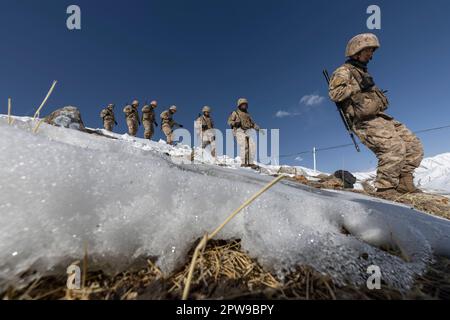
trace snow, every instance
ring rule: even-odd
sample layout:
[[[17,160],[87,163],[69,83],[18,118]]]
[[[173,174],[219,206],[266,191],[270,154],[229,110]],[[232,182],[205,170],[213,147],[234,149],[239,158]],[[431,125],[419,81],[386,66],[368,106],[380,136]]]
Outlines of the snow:
[[[171,147],[163,142],[153,142],[124,135],[102,132],[114,139],[42,124],[38,134],[32,134],[33,121],[28,118],[17,118],[13,126],[8,125],[5,116],[0,119],[0,287],[17,280],[24,271],[33,268],[40,274],[64,270],[72,261],[82,259],[84,246],[87,242],[91,268],[98,266],[111,271],[121,270],[143,257],[158,257],[157,265],[168,274],[185,262],[187,253],[196,239],[213,230],[237,207],[274,178],[238,168],[238,159],[223,158],[217,162],[230,167],[199,163],[189,164],[191,149],[186,146]],[[286,180],[266,193],[240,214],[217,237],[221,239],[242,239],[242,248],[267,268],[277,273],[281,277],[301,263],[310,265],[319,271],[330,274],[337,282],[364,285],[368,276],[367,269],[371,264],[381,267],[384,282],[403,289],[411,285],[415,275],[421,274],[436,254],[450,257],[450,222],[412,209],[408,207],[353,193],[312,189]],[[405,261],[378,248],[387,245],[399,247],[409,259]],[[351,232],[350,236],[341,233],[342,227]]]
[[[415,184],[421,189],[427,192],[444,195],[450,195],[450,153],[444,153],[436,156],[424,159],[419,168],[416,169],[415,174]],[[368,180],[369,182],[373,182],[376,177],[376,170],[371,170],[373,171],[354,173],[359,182]]]

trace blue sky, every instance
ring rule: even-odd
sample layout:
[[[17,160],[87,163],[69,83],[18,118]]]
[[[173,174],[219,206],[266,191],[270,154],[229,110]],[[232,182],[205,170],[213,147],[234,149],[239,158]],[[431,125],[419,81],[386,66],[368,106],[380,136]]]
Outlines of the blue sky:
[[[382,29],[375,32],[380,38],[382,46],[369,66],[378,86],[389,91],[390,113],[413,130],[417,130],[450,124],[450,18],[450,2],[446,0],[420,1],[365,1],[361,0],[331,1],[194,0],[126,1],[2,0],[0,4],[0,42],[2,57],[0,61],[0,113],[6,113],[6,98],[13,97],[13,113],[20,115],[32,115],[55,78],[59,83],[43,113],[65,105],[80,107],[86,126],[101,127],[100,110],[110,102],[117,104],[118,132],[126,132],[123,114],[118,110],[135,97],[142,101],[159,100],[158,112],[175,103],[179,108],[176,118],[187,127],[192,128],[192,122],[203,105],[211,105],[217,128],[225,129],[227,116],[234,109],[237,98],[246,96],[250,101],[250,110],[255,119],[263,128],[280,128],[280,153],[285,154],[350,143],[333,104],[327,98],[327,90],[321,71],[325,67],[331,71],[344,62],[344,51],[347,41],[357,33],[366,32],[367,7],[372,4],[380,5],[382,12]],[[364,146],[360,155],[352,147],[318,153],[318,169],[332,172],[343,167],[351,170],[364,170],[376,167],[376,158]],[[420,135],[427,156],[450,151],[450,129]],[[72,4],[80,5],[82,12],[82,31],[69,31],[66,27],[66,8]],[[312,167],[312,155],[302,155],[300,163],[293,157],[281,159],[283,163]],[[157,129],[156,139],[163,137]]]

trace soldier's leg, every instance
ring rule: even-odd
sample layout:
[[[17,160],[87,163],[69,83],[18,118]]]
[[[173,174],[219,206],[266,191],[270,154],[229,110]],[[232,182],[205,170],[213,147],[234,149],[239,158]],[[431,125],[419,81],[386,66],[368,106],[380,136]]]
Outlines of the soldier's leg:
[[[148,135],[149,136],[148,139],[151,140],[154,134],[154,127],[152,123],[150,126],[150,127]]]
[[[215,159],[216,156],[216,148],[215,137],[210,137],[211,154]]]
[[[129,135],[131,136],[135,135],[133,134],[134,128],[134,121],[131,119],[127,119],[126,122],[127,122],[128,132]]]
[[[146,139],[150,139],[150,123],[147,121],[143,121],[144,131],[144,138]]]
[[[105,130],[109,131],[113,131],[113,122],[111,121],[104,121],[104,126]]]
[[[242,129],[237,129],[236,132],[236,140],[239,147],[239,153],[241,161],[241,165],[243,165],[245,164],[246,152],[246,137],[247,137],[245,133]]]
[[[415,169],[419,167],[423,159],[424,155],[423,145],[417,136],[413,133],[404,125],[398,121],[394,121],[396,130],[398,134],[404,142],[406,147],[406,151],[405,160],[403,167],[401,170],[402,174],[406,174],[413,173]]]
[[[400,174],[405,162],[406,146],[404,142],[398,134],[395,128],[395,123],[396,122],[379,117],[372,120],[363,122],[355,127],[355,132],[363,143],[371,150],[375,153],[378,159],[378,168],[375,186],[377,189],[396,188],[398,187]]]
[[[162,129],[164,134],[166,135],[167,143],[171,145],[173,144],[173,136],[171,128],[168,126],[163,126],[163,128]]]
[[[253,139],[249,135],[249,164],[254,164],[254,163],[256,156],[256,144]]]

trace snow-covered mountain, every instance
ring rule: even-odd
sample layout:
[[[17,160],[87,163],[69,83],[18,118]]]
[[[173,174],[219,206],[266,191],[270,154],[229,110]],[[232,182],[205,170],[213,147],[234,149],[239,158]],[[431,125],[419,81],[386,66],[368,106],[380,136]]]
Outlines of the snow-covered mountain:
[[[21,273],[32,267],[42,273],[57,267],[63,267],[83,256],[84,243],[88,244],[91,264],[114,270],[123,268],[140,257],[158,257],[157,265],[167,274],[185,262],[187,253],[196,239],[213,230],[236,208],[274,178],[237,167],[235,159],[222,158],[217,165],[190,162],[192,151],[186,146],[172,147],[162,142],[154,142],[125,135],[110,134],[114,139],[43,124],[36,135],[31,131],[35,124],[31,119],[17,118],[12,127],[0,115],[0,286],[17,279]],[[416,211],[406,206],[350,192],[319,190],[284,180],[262,196],[240,214],[217,237],[221,239],[241,239],[243,248],[264,266],[281,276],[298,265],[305,264],[330,275],[337,281],[365,284],[367,277],[367,268],[371,265],[378,265],[383,272],[383,280],[395,287],[406,288],[412,283],[414,276],[423,272],[434,254],[450,257],[450,221]],[[408,262],[379,248],[381,246],[396,247],[409,257]],[[342,233],[344,227],[351,235]]]
[[[415,180],[418,185],[423,189],[432,192],[450,195],[450,153],[444,153],[431,158],[427,158],[423,160],[421,166],[416,170],[415,175]]]
[[[443,153],[445,154],[440,154],[433,157],[426,158],[422,161],[421,165],[415,172],[415,182],[418,187],[426,192],[446,195],[450,195],[450,153]],[[376,171],[372,171],[370,172],[360,172],[355,174],[358,180],[362,181],[366,180],[373,181],[376,176]]]

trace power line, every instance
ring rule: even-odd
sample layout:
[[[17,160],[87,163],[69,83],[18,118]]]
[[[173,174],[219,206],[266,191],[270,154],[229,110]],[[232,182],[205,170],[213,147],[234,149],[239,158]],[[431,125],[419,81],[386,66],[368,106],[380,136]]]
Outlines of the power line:
[[[315,150],[316,152],[333,150],[337,149],[346,148],[354,145],[352,144],[341,144],[343,145],[338,145],[329,147],[321,148],[316,148]],[[429,132],[450,128],[450,125],[447,125],[439,127],[425,129],[413,132],[416,134],[419,134]],[[281,158],[288,158],[296,156],[298,156],[306,154],[313,154],[313,151],[308,150],[310,151],[304,151],[292,154],[282,155],[278,156]]]

